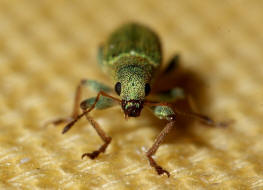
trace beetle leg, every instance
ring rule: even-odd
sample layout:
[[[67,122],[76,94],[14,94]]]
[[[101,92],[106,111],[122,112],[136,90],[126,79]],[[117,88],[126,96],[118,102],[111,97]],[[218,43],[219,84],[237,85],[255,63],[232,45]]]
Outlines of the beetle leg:
[[[96,109],[100,110],[109,108],[113,106],[117,105],[117,102],[111,98],[103,96],[101,96],[97,102],[95,106],[95,110]],[[82,101],[80,104],[81,109],[84,111],[91,107],[95,102],[96,101],[96,97],[92,97]]]
[[[167,65],[165,69],[163,70],[162,75],[166,75],[171,72],[177,68],[178,68],[180,60],[180,56],[181,55],[177,54],[175,55],[169,60]]]
[[[100,66],[103,66],[103,45],[100,45],[98,49],[97,56],[98,62]]]
[[[101,153],[105,152],[105,151],[112,139],[111,137],[107,136],[105,132],[104,132],[96,121],[91,117],[87,115],[86,116],[87,120],[89,121],[98,134],[104,142],[104,144],[100,146],[100,148],[99,149],[94,151],[90,153],[85,153],[82,155],[82,159],[86,156],[87,156],[92,159],[94,159]]]
[[[194,102],[194,101],[190,95],[188,95],[187,98],[188,103],[192,112],[188,113],[184,113],[179,111],[180,110],[175,109],[175,113],[176,112],[183,115],[197,118],[203,124],[207,126],[214,127],[223,127],[223,128],[228,126],[229,125],[234,122],[234,120],[230,120],[218,122],[215,121],[208,116],[203,114],[198,113],[198,110]]]
[[[83,113],[79,115],[72,121],[65,126],[62,132],[63,134],[67,132],[78,120],[84,116],[86,116],[87,119],[91,124],[104,142],[104,143],[98,150],[94,151],[91,153],[84,153],[82,156],[83,159],[86,156],[91,157],[89,158],[94,159],[102,152],[104,152],[111,141],[111,137],[107,136],[105,132],[101,129],[99,125],[92,117],[88,116],[88,113],[92,111],[94,109],[105,109],[111,107],[117,103],[115,102],[120,102],[122,101],[118,99],[109,95],[102,91],[100,91],[97,96],[96,98],[90,98],[86,100],[85,100],[81,103],[81,107],[83,111]]]
[[[97,122],[91,117],[86,114],[87,115],[85,115],[87,119],[93,127],[104,142],[104,144],[100,146],[100,148],[99,149],[94,151],[91,153],[85,153],[82,155],[82,159],[86,156],[87,156],[92,159],[95,159],[100,153],[104,152],[111,141],[112,138],[106,135],[106,134],[101,128]],[[94,109],[104,109],[109,108],[115,105],[117,105],[115,100],[109,97],[105,96],[101,96],[95,105]],[[96,98],[95,97],[84,100],[80,105],[81,107],[84,112],[89,108],[96,102]]]
[[[203,123],[210,126],[221,127],[225,127],[230,123],[228,122],[216,122],[212,120],[212,119],[204,115],[198,113],[192,112],[182,112],[172,106],[173,105],[165,102],[162,102],[156,103],[148,101],[145,101],[145,105],[148,105],[156,116],[160,119],[165,119],[169,121],[167,125],[165,127],[157,137],[154,143],[150,149],[148,150],[147,155],[151,166],[155,168],[155,169],[159,175],[165,173],[169,176],[169,172],[165,170],[160,166],[156,163],[152,157],[156,152],[158,148],[163,141],[165,137],[169,132],[171,130],[175,123],[175,116],[176,114],[193,117],[199,120]]]
[[[170,174],[170,173],[162,168],[160,165],[158,165],[152,157],[156,152],[163,141],[164,139],[171,130],[173,127],[175,123],[175,115],[173,111],[170,107],[166,106],[152,106],[151,108],[154,114],[154,115],[160,119],[165,119],[169,121],[167,124],[155,140],[154,144],[152,146],[147,152],[147,156],[151,166],[155,168],[156,172],[160,175],[165,173],[169,178]]]
[[[164,139],[171,130],[174,125],[174,123],[176,122],[173,121],[169,122],[157,137],[155,140],[155,141],[151,148],[147,151],[147,155],[150,165],[155,168],[155,169],[158,174],[158,175],[167,174],[168,178],[170,175],[170,174],[167,170],[163,169],[160,165],[159,166],[156,162],[152,157],[156,152],[158,149],[160,145],[163,141]]]
[[[151,99],[155,100],[159,102],[175,102],[176,100],[183,99],[185,98],[185,94],[183,89],[178,87],[174,88],[173,88],[167,91],[158,93],[156,94],[151,95]]]
[[[160,133],[155,140],[155,141],[151,148],[147,151],[147,155],[150,165],[155,168],[156,172],[160,175],[165,174],[167,174],[168,178],[170,175],[170,173],[159,165],[156,162],[152,157],[156,152],[163,141],[164,139],[171,130],[175,124],[175,115],[171,108],[167,106],[154,106],[150,108],[152,109],[152,110],[155,115],[156,116],[161,119],[165,119],[169,121],[162,131]]]
[[[76,118],[79,113],[80,99],[81,101],[82,88],[85,87],[89,88],[89,89],[99,93],[101,91],[108,93],[113,91],[112,89],[104,84],[101,83],[94,80],[87,79],[83,79],[78,86],[76,92],[74,104],[73,108],[72,117],[72,118]]]

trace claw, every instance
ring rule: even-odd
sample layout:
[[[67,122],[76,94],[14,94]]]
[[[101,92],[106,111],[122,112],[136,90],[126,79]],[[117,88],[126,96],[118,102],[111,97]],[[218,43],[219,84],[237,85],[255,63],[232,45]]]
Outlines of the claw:
[[[63,123],[67,123],[72,121],[74,119],[71,117],[67,117],[69,118],[59,118],[45,122],[43,126],[46,127],[51,124],[55,125],[55,126],[59,125]]]
[[[151,166],[155,168],[155,169],[158,174],[159,175],[166,174],[168,178],[169,176],[170,178],[170,173],[166,170],[164,169],[156,163],[154,159],[149,155],[148,154],[148,158]]]
[[[97,150],[92,152],[93,153],[84,153],[81,157],[82,159],[87,156],[88,157],[93,160],[94,159],[98,157],[100,153],[104,153],[107,147],[111,141],[111,137],[107,137],[107,141]]]
[[[165,170],[161,167],[160,166],[156,166],[155,169],[157,171],[158,175],[166,174],[169,178],[170,177],[170,173],[166,170]]]
[[[69,130],[70,130],[73,125],[74,125],[76,121],[74,120],[72,121],[65,126],[62,131],[62,134],[64,134]]]
[[[96,156],[97,158],[100,153],[100,151],[95,151],[91,153],[84,153],[81,157],[82,159],[87,156],[88,157],[93,160],[94,158],[95,160]]]

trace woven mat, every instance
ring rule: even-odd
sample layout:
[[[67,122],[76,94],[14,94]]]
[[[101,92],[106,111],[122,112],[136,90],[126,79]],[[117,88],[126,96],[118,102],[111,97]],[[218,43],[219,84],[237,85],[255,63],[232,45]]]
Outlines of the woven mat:
[[[262,124],[263,104],[263,63],[263,24],[263,1],[258,0],[208,1],[175,1],[141,0],[129,1],[118,0],[104,1],[51,1],[0,0],[0,7],[0,189],[162,189],[263,189],[263,128]],[[165,124],[145,110],[140,118],[125,120],[119,107],[101,111],[94,111],[92,114],[113,140],[106,153],[95,160],[81,159],[81,154],[96,149],[102,142],[90,125],[83,119],[70,131],[64,135],[60,134],[64,125],[43,127],[44,122],[60,116],[68,116],[71,112],[75,89],[80,79],[87,78],[96,79],[110,85],[109,79],[98,67],[96,58],[97,48],[116,27],[128,21],[137,21],[154,29],[161,37],[163,44],[165,61],[176,52],[181,54],[183,62],[181,66],[197,77],[189,81],[194,84],[198,79],[202,86],[197,88],[194,95],[198,109],[218,120],[234,119],[236,121],[226,129],[208,128],[197,122],[190,122],[186,125],[178,125],[168,137],[157,153],[155,158],[163,167],[171,172],[171,177],[159,176],[149,165],[145,153]],[[87,92],[86,97],[94,95]],[[180,83],[184,85],[184,80]]]

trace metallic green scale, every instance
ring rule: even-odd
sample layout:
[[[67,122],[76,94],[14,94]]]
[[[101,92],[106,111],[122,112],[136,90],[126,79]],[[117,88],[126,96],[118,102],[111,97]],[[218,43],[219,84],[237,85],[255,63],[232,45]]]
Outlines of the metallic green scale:
[[[157,35],[153,31],[146,27],[135,23],[131,23],[123,26],[118,29],[110,36],[108,40],[103,47],[99,49],[99,53],[98,55],[100,64],[106,72],[112,76],[116,83],[119,82],[122,84],[122,88],[120,96],[124,100],[143,100],[145,97],[145,86],[147,83],[151,84],[156,72],[160,66],[162,59],[162,55],[160,41]]]
[[[107,62],[111,62],[117,58],[127,55],[139,55],[140,57],[144,57],[148,59],[153,64],[158,67],[162,60],[161,47],[159,39],[157,35],[153,31],[146,27],[138,24],[132,23],[124,25],[115,31],[110,37],[104,47],[103,52],[103,60]]]

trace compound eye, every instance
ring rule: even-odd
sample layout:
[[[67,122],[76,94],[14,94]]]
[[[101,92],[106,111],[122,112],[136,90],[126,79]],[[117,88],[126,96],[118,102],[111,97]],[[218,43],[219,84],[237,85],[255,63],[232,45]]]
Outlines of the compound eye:
[[[121,83],[119,82],[118,81],[115,85],[115,90],[118,95],[122,94],[121,93]]]
[[[145,88],[145,96],[148,96],[151,90],[150,84],[148,83],[146,83]]]

